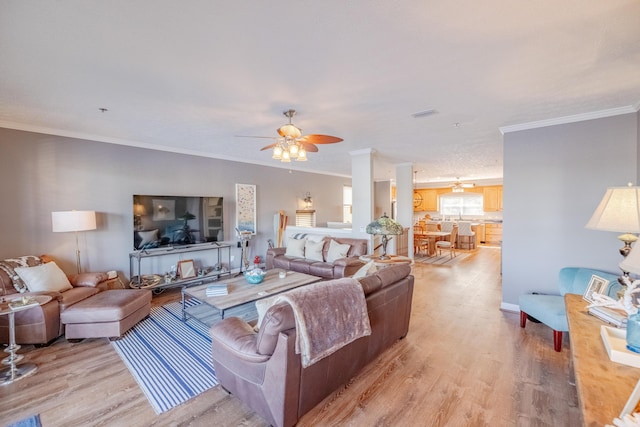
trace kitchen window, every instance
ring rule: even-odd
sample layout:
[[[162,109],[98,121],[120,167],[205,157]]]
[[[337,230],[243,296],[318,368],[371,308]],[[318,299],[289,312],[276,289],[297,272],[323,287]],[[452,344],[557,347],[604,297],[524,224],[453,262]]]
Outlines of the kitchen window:
[[[473,193],[466,193],[450,193],[440,196],[440,214],[444,216],[459,216],[484,215],[483,203],[484,199],[483,194]]]

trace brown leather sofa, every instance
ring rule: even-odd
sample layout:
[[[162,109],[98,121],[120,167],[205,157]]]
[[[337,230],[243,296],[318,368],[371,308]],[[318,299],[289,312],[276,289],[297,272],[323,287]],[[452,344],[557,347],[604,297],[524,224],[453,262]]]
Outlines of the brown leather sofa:
[[[396,265],[381,270],[374,274],[359,279],[365,293],[372,334],[354,341],[334,353],[303,369],[300,355],[295,352],[296,331],[294,315],[290,306],[281,302],[268,309],[257,333],[250,324],[236,317],[226,318],[211,327],[213,363],[220,384],[274,426],[291,426],[326,397],[354,376],[364,367],[408,332],[414,280],[409,265]]]
[[[46,344],[64,334],[64,326],[61,321],[60,314],[68,307],[78,302],[86,299],[108,288],[107,281],[108,277],[106,273],[84,273],[69,277],[72,288],[63,292],[29,292],[19,293],[14,287],[10,278],[4,270],[0,269],[0,287],[4,286],[7,293],[6,299],[10,299],[18,296],[41,295],[52,295],[52,300],[43,305],[26,310],[15,312],[15,336],[17,344]],[[0,343],[9,343],[9,333],[8,316],[0,316]],[[34,266],[52,259],[47,256],[31,257],[30,266]]]
[[[324,261],[321,261],[298,257],[291,257],[286,255],[286,248],[272,248],[267,251],[266,264],[266,269],[281,268],[290,271],[294,271],[308,274],[328,279],[333,279],[352,276],[357,270],[365,264],[358,257],[367,254],[368,248],[368,241],[365,239],[323,237],[324,245],[322,251]],[[333,263],[326,262],[331,240],[333,240],[340,244],[349,244],[350,247],[346,257],[335,260]]]

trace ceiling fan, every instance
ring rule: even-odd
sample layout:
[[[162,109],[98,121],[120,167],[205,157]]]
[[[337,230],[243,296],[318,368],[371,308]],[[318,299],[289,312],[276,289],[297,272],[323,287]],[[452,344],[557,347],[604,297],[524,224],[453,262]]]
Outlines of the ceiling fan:
[[[461,182],[459,177],[456,177],[456,182],[455,182],[451,185],[452,191],[453,192],[464,192],[465,187],[466,188],[471,188],[475,187],[475,183],[465,183]]]
[[[318,152],[317,144],[328,144],[341,142],[344,139],[333,136],[317,134],[302,135],[302,130],[292,123],[292,119],[296,113],[292,108],[282,113],[289,119],[289,123],[278,128],[277,131],[280,137],[250,136],[242,136],[242,137],[275,139],[276,142],[261,148],[261,152],[268,149],[273,149],[273,153],[272,158],[286,162],[290,162],[292,158],[298,161],[307,161],[307,152]]]

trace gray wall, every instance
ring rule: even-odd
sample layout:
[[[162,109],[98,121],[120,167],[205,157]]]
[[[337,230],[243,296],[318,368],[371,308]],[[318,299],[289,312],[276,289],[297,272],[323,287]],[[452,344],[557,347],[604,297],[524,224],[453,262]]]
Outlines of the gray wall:
[[[28,254],[51,254],[67,273],[75,273],[75,241],[72,233],[52,233],[51,228],[51,212],[67,210],[95,210],[98,215],[98,230],[80,233],[80,245],[83,270],[116,270],[129,277],[129,253],[133,249],[132,194],[212,196],[224,196],[224,218],[225,240],[235,244],[235,183],[255,184],[257,188],[258,233],[250,243],[250,261],[254,255],[264,256],[269,238],[274,239],[273,215],[282,209],[289,217],[289,224],[295,225],[295,212],[308,190],[312,194],[318,224],[342,220],[342,187],[351,184],[350,179],[240,163],[21,131],[0,129],[0,156],[3,162],[0,168],[1,192],[0,215],[3,235],[0,241],[0,259]],[[166,270],[175,260],[167,259],[154,268]],[[239,267],[240,249],[233,249],[234,266]],[[210,256],[197,254],[193,258]],[[205,264],[214,265],[205,258]]]
[[[536,291],[547,293],[558,293],[557,280],[558,271],[565,266],[586,266],[619,273],[618,264],[622,259],[617,250],[623,245],[616,237],[619,233],[589,230],[584,227],[603,196],[607,187],[624,186],[629,182],[638,183],[638,156],[639,136],[638,113],[509,133],[504,136],[503,252],[503,308],[515,308],[520,294]]]

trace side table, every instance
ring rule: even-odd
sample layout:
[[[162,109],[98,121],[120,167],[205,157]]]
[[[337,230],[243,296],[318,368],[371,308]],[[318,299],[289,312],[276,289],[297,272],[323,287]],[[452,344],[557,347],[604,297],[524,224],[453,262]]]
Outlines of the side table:
[[[2,364],[9,366],[0,371],[0,385],[7,385],[36,372],[37,366],[32,363],[28,363],[18,366],[18,362],[22,360],[24,356],[16,353],[21,347],[15,343],[15,313],[23,310],[27,310],[51,301],[52,296],[38,295],[29,297],[22,305],[23,298],[17,298],[12,301],[0,305],[0,315],[7,315],[9,322],[9,344],[5,350],[9,355],[2,360]]]
[[[379,268],[383,268],[387,267],[391,265],[402,264],[406,264],[413,265],[414,263],[413,259],[405,256],[387,255],[391,258],[382,260],[376,255],[362,255],[359,259],[366,263],[373,261],[375,266]]]

